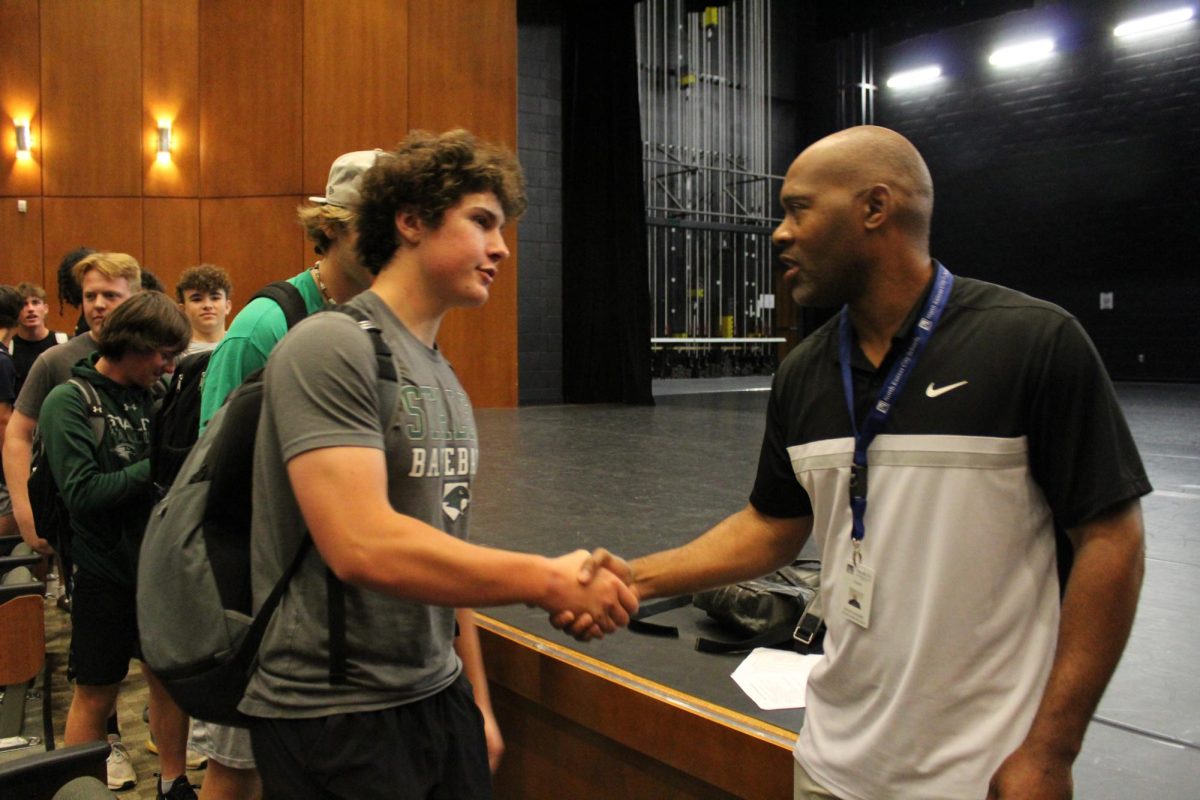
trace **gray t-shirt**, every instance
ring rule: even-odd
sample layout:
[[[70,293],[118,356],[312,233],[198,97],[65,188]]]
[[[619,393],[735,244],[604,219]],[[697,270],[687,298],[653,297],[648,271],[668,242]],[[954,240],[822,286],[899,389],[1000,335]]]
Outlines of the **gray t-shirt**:
[[[72,338],[67,342],[50,348],[40,355],[33,364],[17,398],[15,409],[36,420],[39,415],[42,404],[51,389],[71,378],[71,368],[81,359],[97,350],[97,344],[90,334],[86,332]]]
[[[386,453],[389,499],[393,508],[457,537],[466,539],[471,483],[477,469],[478,445],[470,402],[445,358],[413,337],[378,296],[369,291],[350,301],[379,325],[400,376],[386,435],[381,433],[376,361],[370,338],[347,314],[321,312],[298,324],[271,354],[266,371],[264,403],[255,451],[252,559],[255,605],[262,603],[296,552],[306,530],[286,470],[287,460],[313,449],[340,446],[379,448]],[[462,665],[453,649],[454,609],[417,603],[346,584],[347,685],[330,686],[325,565],[314,547],[290,584],[264,637],[259,665],[239,708],[255,717],[298,718],[379,709],[420,700],[445,688],[457,678]],[[343,512],[352,517],[352,503]]]

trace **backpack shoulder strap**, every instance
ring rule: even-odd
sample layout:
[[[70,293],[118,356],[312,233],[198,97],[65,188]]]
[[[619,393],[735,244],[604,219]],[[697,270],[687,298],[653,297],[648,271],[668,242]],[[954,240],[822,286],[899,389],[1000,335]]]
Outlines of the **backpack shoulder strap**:
[[[209,349],[191,353],[179,359],[176,364],[169,392],[178,392],[180,386],[184,381],[195,382],[197,376],[202,376],[206,371],[215,349]]]
[[[252,300],[262,297],[270,299],[279,305],[284,313],[288,330],[308,315],[307,306],[299,289],[288,281],[275,281],[261,288],[251,299]]]
[[[67,381],[78,389],[82,395],[87,409],[95,443],[99,445],[103,438],[106,419],[98,393],[93,385],[86,379],[75,375]]]
[[[391,351],[383,339],[381,330],[375,322],[364,312],[357,307],[343,304],[329,307],[329,310],[343,313],[355,320],[359,327],[369,334],[375,354],[378,370],[378,379],[381,383],[385,381],[395,383],[402,378],[411,382],[413,378],[408,374],[407,365],[402,365],[398,375]]]
[[[377,369],[377,385],[382,428],[386,431],[395,403],[395,394],[399,377],[389,348],[383,338],[381,329],[369,316],[355,306],[337,305],[327,310],[343,313],[352,318],[369,336],[373,346]],[[344,685],[348,682],[346,629],[345,586],[327,566],[326,568],[327,617],[330,656],[329,675],[330,685]],[[410,381],[406,367],[402,365],[401,374]],[[310,534],[306,533],[306,541],[310,540]]]

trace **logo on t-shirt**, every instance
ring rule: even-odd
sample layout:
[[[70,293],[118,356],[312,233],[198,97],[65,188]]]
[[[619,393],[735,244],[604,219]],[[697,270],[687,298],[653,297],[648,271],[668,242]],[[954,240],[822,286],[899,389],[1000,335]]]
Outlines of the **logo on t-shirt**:
[[[128,463],[132,463],[138,454],[138,450],[132,443],[123,442],[113,446],[112,450],[119,458]]]
[[[470,502],[469,482],[453,482],[445,484],[442,502],[442,509],[451,522],[455,522],[466,510]]]
[[[930,382],[925,391],[926,396],[930,398],[935,398],[945,394],[968,384],[967,379],[939,387],[935,387],[934,383]]]

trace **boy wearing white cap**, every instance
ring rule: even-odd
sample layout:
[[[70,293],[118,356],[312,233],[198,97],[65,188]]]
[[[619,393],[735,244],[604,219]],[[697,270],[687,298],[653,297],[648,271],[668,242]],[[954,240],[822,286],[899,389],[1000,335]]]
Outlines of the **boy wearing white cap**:
[[[336,159],[331,166],[325,195],[310,197],[313,205],[298,208],[298,217],[320,258],[315,264],[288,280],[300,291],[310,314],[329,304],[344,303],[370,286],[373,278],[360,262],[355,247],[357,236],[354,230],[361,174],[373,164],[380,150],[347,152]],[[260,298],[249,303],[235,318],[222,342],[215,351],[206,372],[201,411],[202,430],[231,391],[250,373],[264,366],[268,355],[288,329],[282,307],[272,299]]]

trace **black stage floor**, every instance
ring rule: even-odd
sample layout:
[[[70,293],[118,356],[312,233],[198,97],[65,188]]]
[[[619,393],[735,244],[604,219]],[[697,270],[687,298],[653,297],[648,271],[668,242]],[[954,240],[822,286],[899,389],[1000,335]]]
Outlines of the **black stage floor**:
[[[600,545],[632,557],[685,542],[746,503],[756,464],[767,395],[760,380],[749,390],[696,392],[727,387],[685,382],[657,385],[656,407],[556,406],[477,410],[482,456],[473,510],[473,537],[480,543],[551,555]],[[1200,793],[1200,627],[1195,623],[1200,606],[1200,385],[1124,384],[1117,388],[1156,492],[1143,500],[1148,539],[1146,581],[1130,645],[1098,712],[1076,767],[1077,797],[1093,800],[1196,800]],[[541,610],[509,607],[487,610],[491,616],[705,700],[796,731],[803,720],[801,711],[761,712],[728,677],[742,657],[701,654],[691,648],[695,634],[712,632],[699,611],[685,608],[654,618],[681,626],[682,639],[666,640],[623,632],[596,643],[581,646],[549,627]]]

